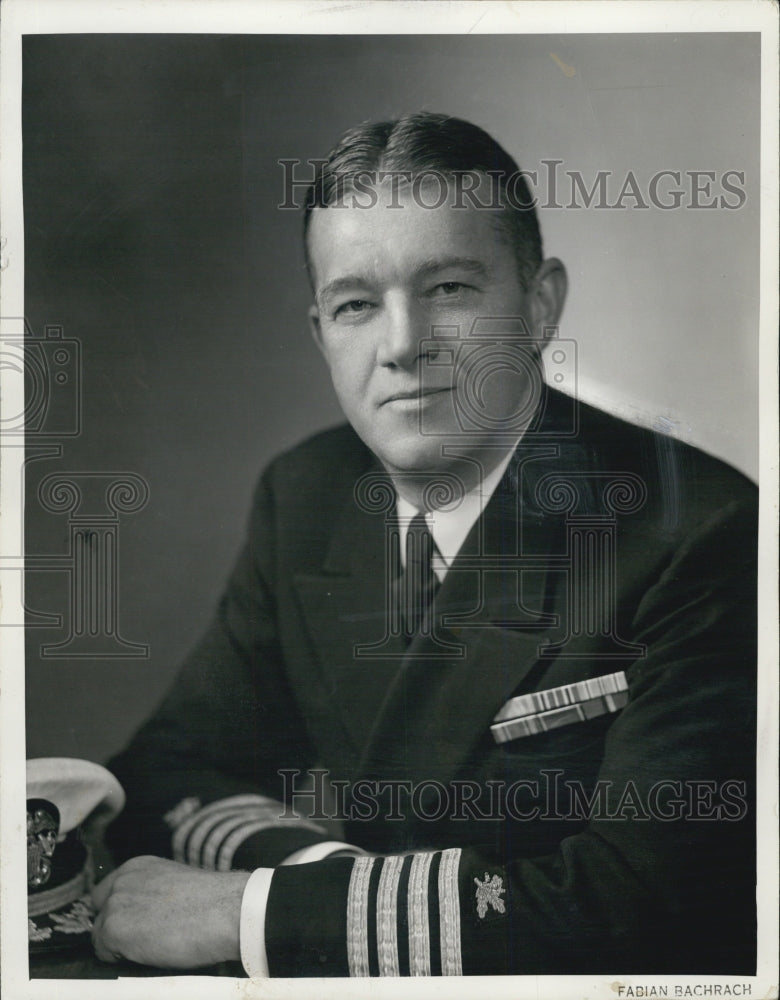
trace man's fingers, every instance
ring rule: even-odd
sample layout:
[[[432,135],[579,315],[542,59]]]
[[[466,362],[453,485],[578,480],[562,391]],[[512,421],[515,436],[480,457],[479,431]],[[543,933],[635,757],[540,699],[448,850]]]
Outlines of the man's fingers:
[[[91,890],[92,901],[98,912],[93,921],[92,941],[96,956],[103,962],[114,963],[121,957],[109,946],[106,933],[106,921],[107,913],[104,906],[111,893],[118,869],[109,874]]]
[[[118,869],[111,872],[96,885],[92,888],[91,893],[92,902],[97,910],[101,910],[106,900],[110,894],[118,871]]]
[[[109,948],[105,938],[105,913],[100,912],[93,922],[92,941],[96,956],[102,961],[110,963],[115,963],[121,957]]]

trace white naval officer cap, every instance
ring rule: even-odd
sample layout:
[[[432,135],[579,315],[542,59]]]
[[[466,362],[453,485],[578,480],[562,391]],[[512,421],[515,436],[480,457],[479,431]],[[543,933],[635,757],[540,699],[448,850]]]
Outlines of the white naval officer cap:
[[[125,794],[117,779],[101,765],[82,759],[49,757],[27,760],[27,799],[28,940],[31,952],[86,946],[90,941],[93,911],[89,894],[94,877],[91,845],[98,842],[104,828],[124,808]]]

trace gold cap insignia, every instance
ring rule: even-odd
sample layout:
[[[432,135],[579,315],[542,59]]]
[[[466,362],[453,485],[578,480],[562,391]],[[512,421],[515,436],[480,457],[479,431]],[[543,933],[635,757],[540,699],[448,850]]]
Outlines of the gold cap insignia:
[[[56,806],[44,799],[29,799],[27,803],[27,858],[28,886],[42,886],[49,880],[52,870],[52,858],[56,844],[59,830],[59,812]]]

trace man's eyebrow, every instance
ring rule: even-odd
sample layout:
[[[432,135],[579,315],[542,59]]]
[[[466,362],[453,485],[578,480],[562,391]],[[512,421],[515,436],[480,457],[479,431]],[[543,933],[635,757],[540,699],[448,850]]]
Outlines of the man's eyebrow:
[[[362,276],[358,274],[353,274],[344,276],[334,279],[318,289],[315,296],[318,302],[322,301],[333,295],[337,294],[343,291],[348,291],[353,289],[357,286],[365,286],[371,282],[369,276]]]
[[[417,275],[423,277],[428,276],[442,270],[455,269],[486,278],[490,276],[490,270],[484,261],[477,258],[458,256],[446,256],[444,257],[431,257],[420,263],[415,270]]]

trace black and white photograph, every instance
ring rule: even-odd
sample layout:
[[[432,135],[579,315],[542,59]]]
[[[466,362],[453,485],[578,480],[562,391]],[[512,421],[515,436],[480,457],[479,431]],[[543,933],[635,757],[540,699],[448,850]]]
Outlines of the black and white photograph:
[[[287,996],[758,997],[777,995],[777,26],[771,3],[240,2],[102,3],[9,0],[2,26],[1,591],[2,980],[10,998]]]

